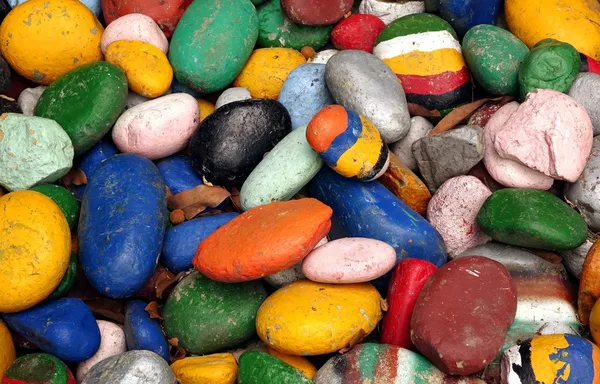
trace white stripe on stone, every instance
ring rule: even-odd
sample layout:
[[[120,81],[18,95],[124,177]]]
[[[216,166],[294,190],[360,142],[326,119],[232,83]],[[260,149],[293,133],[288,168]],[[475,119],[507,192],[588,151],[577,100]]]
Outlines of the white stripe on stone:
[[[382,59],[388,59],[415,51],[430,52],[442,49],[453,49],[459,52],[462,52],[460,44],[450,32],[444,30],[442,31],[425,32],[396,37],[392,39],[379,43],[373,50],[373,54]]]
[[[393,2],[377,0],[362,0],[359,6],[359,13],[364,14],[370,14],[378,17],[387,25],[399,18],[407,15],[425,12],[425,8],[424,1]]]

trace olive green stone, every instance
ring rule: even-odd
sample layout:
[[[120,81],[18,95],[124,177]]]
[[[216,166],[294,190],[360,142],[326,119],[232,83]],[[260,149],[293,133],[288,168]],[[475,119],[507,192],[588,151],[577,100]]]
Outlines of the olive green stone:
[[[263,47],[284,47],[299,50],[306,45],[316,50],[322,48],[329,40],[333,26],[307,26],[296,24],[286,17],[281,8],[280,0],[270,0],[258,9],[259,29],[258,46]]]
[[[477,216],[477,224],[482,231],[495,240],[512,245],[556,251],[562,251],[577,248],[587,239],[587,226],[583,218],[573,209],[560,199],[548,192],[539,190],[506,188],[494,192],[484,203]]]
[[[180,281],[170,294],[165,304],[163,315],[165,332],[168,338],[177,338],[181,347],[191,354],[208,354],[221,351],[237,346],[250,339],[255,335],[255,324],[256,314],[260,306],[267,296],[265,289],[260,280],[241,283],[224,283],[213,281],[195,271]]]
[[[524,100],[529,92],[535,89],[552,89],[560,92],[564,92],[568,91],[575,79],[580,67],[580,56],[576,49],[570,44],[551,39],[544,39],[533,46],[529,54],[525,57],[519,70],[519,75],[520,97]]]
[[[169,49],[169,58],[175,75],[178,81],[189,88],[202,93],[209,93],[221,90],[227,87],[242,70],[254,47],[258,36],[258,19],[255,7],[250,0],[225,1],[217,0],[193,1],[180,20],[172,37]]]
[[[54,201],[59,207],[63,213],[71,229],[75,228],[79,218],[80,208],[80,203],[69,190],[61,186],[50,184],[43,184],[29,188],[45,195]]]
[[[71,252],[70,262],[67,270],[61,282],[48,298],[49,299],[57,299],[66,296],[69,292],[73,286],[75,282],[77,273],[77,258],[74,252]]]
[[[49,354],[43,353],[34,353],[22,356],[17,359],[9,366],[4,375],[4,380],[12,379],[11,382],[24,383],[55,384],[65,384],[69,383],[69,379],[70,373],[66,365],[59,359]]]
[[[506,30],[493,25],[477,25],[469,30],[464,37],[462,45],[463,53],[469,68],[478,84],[486,91],[493,95],[512,95],[517,96],[519,87],[518,78],[519,68],[523,60],[529,51],[526,45],[510,32]]]
[[[274,383],[281,384],[306,384],[314,382],[305,377],[299,370],[279,359],[265,352],[249,350],[241,354],[239,359],[238,380],[238,384],[270,384]]]
[[[42,94],[35,108],[34,115],[51,119],[59,123],[69,136],[73,144],[76,155],[84,153],[93,147],[111,128],[125,107],[128,93],[127,79],[119,68],[107,62],[95,62],[77,68],[63,75],[50,85]]]

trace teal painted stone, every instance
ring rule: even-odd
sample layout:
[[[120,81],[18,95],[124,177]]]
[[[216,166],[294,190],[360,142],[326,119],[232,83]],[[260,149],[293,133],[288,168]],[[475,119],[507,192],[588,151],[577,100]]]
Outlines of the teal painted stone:
[[[106,62],[95,62],[77,68],[60,77],[43,91],[35,108],[34,115],[52,119],[60,124],[70,137],[77,155],[84,153],[93,147],[111,128],[125,107],[128,93],[127,79],[122,71],[116,66]]]
[[[208,0],[204,1],[194,1],[188,8],[180,20],[172,37],[169,52],[169,59],[177,79],[182,84],[196,91],[203,93],[210,93],[224,89],[233,81],[243,68],[253,49],[258,36],[258,19],[254,5],[248,0],[225,1],[217,0]]]
[[[512,245],[556,251],[570,250],[579,247],[587,238],[587,225],[583,218],[573,209],[564,202],[549,192],[539,190],[506,188],[494,192],[483,205],[477,216],[477,223],[481,230],[495,240]]]
[[[270,384],[274,383],[283,384],[309,384],[314,382],[305,377],[299,370],[279,359],[265,352],[259,351],[249,350],[241,354],[239,359],[238,384]]]
[[[242,209],[247,210],[253,207],[276,201],[288,201],[318,173],[323,163],[318,153],[312,150],[306,139],[306,125],[294,130],[290,133],[271,150],[256,167],[248,177],[241,188],[240,197]]]
[[[322,48],[329,40],[333,26],[307,26],[294,23],[286,16],[281,8],[280,0],[270,0],[258,9],[259,29],[258,42],[258,46],[263,47],[284,47],[299,50],[306,45],[316,50]]]
[[[73,146],[67,134],[56,121],[38,117],[9,113],[0,118],[0,185],[10,191],[27,189],[37,184],[56,181],[67,173],[72,166],[74,154]]]
[[[509,31],[493,25],[482,24],[472,28],[464,35],[462,46],[464,56],[470,70],[477,82],[484,90],[493,95],[518,95],[519,84],[518,79],[518,73],[520,65],[529,51],[526,45]]]

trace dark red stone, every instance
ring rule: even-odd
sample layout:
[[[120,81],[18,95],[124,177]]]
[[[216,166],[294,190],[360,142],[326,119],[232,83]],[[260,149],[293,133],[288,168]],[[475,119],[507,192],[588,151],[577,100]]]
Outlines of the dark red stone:
[[[486,103],[476,110],[471,116],[468,121],[467,125],[477,125],[483,128],[488,122],[496,111],[497,111],[508,102],[500,101],[491,101]]]
[[[375,44],[376,39],[385,26],[384,22],[376,16],[368,14],[353,14],[336,25],[332,31],[331,36],[332,42],[337,49],[342,50],[362,50],[371,53]]]
[[[281,7],[284,12],[293,22],[305,25],[316,26],[331,25],[342,19],[344,15],[350,11],[353,4],[353,0],[281,0]]]

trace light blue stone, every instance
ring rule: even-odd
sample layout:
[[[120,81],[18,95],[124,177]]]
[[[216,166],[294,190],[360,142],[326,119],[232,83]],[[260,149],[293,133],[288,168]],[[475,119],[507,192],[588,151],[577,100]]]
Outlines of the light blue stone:
[[[79,0],[83,3],[93,12],[96,17],[96,18],[100,18],[102,14],[101,0]],[[29,0],[8,0],[8,4],[13,8],[18,5],[24,3]]]

